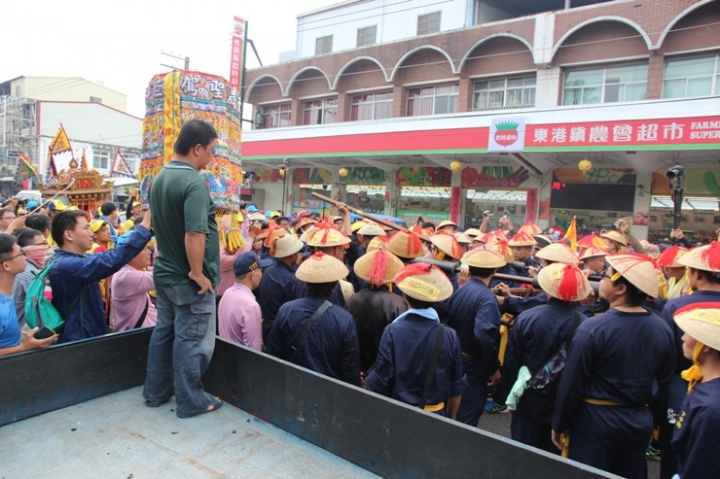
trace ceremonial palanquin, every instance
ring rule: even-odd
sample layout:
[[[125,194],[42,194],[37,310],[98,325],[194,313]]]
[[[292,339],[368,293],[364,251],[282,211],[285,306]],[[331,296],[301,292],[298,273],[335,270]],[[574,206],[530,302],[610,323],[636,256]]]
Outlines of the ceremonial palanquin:
[[[241,165],[241,124],[238,109],[238,93],[224,78],[203,73],[187,71],[175,71],[153,77],[146,91],[146,113],[143,124],[143,140],[141,162],[139,173],[141,199],[146,203],[148,191],[156,175],[174,156],[173,147],[183,123],[191,119],[198,119],[212,123],[219,135],[219,141],[207,168],[201,172],[207,183],[219,214],[238,211],[240,202],[239,190],[243,180]]]
[[[86,168],[84,164],[79,167],[77,161],[73,158],[70,163],[68,171],[62,170],[57,175],[57,181],[46,187],[38,184],[38,187],[45,198],[50,198],[60,193],[66,195],[70,206],[75,206],[82,210],[92,214],[104,203],[111,200],[112,194],[113,181],[106,178],[96,170]]]

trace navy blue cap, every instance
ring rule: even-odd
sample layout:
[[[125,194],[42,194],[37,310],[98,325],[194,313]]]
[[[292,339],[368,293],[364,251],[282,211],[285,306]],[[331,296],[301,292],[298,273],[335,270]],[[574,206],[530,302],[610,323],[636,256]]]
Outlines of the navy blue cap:
[[[253,271],[258,268],[266,268],[270,266],[275,262],[272,259],[262,260],[252,251],[248,251],[238,256],[234,263],[233,269],[235,276],[243,276]]]

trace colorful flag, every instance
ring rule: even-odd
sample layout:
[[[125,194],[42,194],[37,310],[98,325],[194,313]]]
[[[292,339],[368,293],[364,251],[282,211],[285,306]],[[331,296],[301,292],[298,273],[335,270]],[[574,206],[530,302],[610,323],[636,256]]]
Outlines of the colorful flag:
[[[573,251],[577,252],[577,245],[578,241],[577,236],[576,217],[574,215],[571,223],[568,228],[564,237],[565,239],[569,239],[571,243],[570,247]]]
[[[57,171],[52,152],[52,151],[49,147],[46,159],[46,164],[45,179],[43,184],[45,189],[58,181]]]
[[[20,158],[16,174],[16,178],[15,181],[19,183],[29,178],[38,178],[37,174],[24,153],[20,152]]]
[[[81,158],[80,167],[79,169],[82,170],[88,170],[88,164],[87,160],[86,151],[87,150],[83,149],[83,153]]]
[[[128,178],[137,179],[135,175],[130,168],[126,161],[122,155],[119,147],[118,146],[116,153],[112,166],[110,173],[110,177],[121,177]]]
[[[60,153],[72,150],[69,138],[62,124],[60,124],[60,127],[56,134],[50,143],[49,148],[50,153],[54,155]]]

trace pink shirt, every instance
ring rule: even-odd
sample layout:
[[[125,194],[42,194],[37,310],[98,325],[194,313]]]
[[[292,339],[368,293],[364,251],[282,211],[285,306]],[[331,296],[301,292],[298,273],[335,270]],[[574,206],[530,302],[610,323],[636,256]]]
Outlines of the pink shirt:
[[[218,308],[219,334],[221,338],[229,340],[256,350],[260,351],[262,346],[261,309],[251,291],[243,285],[235,284],[227,290],[220,301]]]
[[[111,292],[115,326],[115,331],[122,331],[132,329],[140,317],[149,298],[148,292],[155,289],[152,271],[141,271],[127,265],[113,275]],[[142,327],[155,326],[157,321],[157,312],[155,306],[150,302]]]
[[[252,245],[252,240],[246,240],[246,245],[243,247],[237,250],[235,254],[231,255],[227,253],[224,247],[220,247],[220,282],[216,290],[217,297],[221,297],[227,290],[233,286],[234,282],[234,273],[233,269],[234,263],[238,256],[245,252],[249,251]],[[241,232],[243,238],[247,238],[249,227],[249,221],[244,221],[241,226]],[[224,217],[229,219],[229,216]]]

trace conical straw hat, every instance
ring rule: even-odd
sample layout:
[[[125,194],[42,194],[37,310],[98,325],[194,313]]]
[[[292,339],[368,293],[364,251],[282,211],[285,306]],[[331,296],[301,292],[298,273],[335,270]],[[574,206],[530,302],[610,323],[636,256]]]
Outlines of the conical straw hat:
[[[453,292],[453,288],[452,284],[448,278],[440,269],[435,266],[424,263],[416,263],[405,266],[401,269],[395,277],[394,281],[399,289],[408,296],[422,301],[431,302],[437,302],[442,301],[450,297]]]
[[[361,229],[369,224],[369,223],[366,222],[361,220],[355,222],[351,224],[351,231],[354,233]]]
[[[458,260],[462,257],[463,252],[461,247],[453,235],[445,233],[439,233],[430,237],[430,240],[434,246],[443,253],[453,259]]]
[[[392,236],[388,242],[387,242],[386,250],[401,258],[412,259],[420,257],[424,255],[425,251],[419,237],[413,233],[402,231],[400,231]]]
[[[530,221],[524,224],[519,228],[518,232],[521,233],[526,233],[530,235],[540,234],[542,233],[542,229],[534,223]]]
[[[596,247],[588,247],[590,248],[585,248],[580,252],[579,259],[581,260],[585,260],[590,258],[603,256],[607,256],[608,253],[604,250],[600,248]]]
[[[379,249],[381,247],[385,247],[390,238],[384,235],[380,235],[382,236],[377,236],[370,241],[366,249],[366,253]]]
[[[506,265],[507,263],[502,255],[498,252],[487,246],[485,246],[470,251],[463,256],[462,261],[465,264],[472,267],[485,268],[500,268]]]
[[[693,249],[678,260],[678,263],[698,270],[709,271],[715,273],[720,273],[720,243],[714,240],[711,244]]]
[[[376,224],[367,224],[358,230],[356,233],[365,236],[377,236],[384,235],[385,231]]]
[[[514,259],[512,251],[507,241],[494,236],[486,246],[491,248],[499,253],[503,258],[506,263],[513,263]]]
[[[524,232],[516,233],[508,243],[509,247],[532,246],[537,244],[536,240],[529,234]]]
[[[600,235],[602,237],[610,240],[618,244],[623,247],[627,247],[627,240],[625,236],[619,232],[614,230],[610,230]]]
[[[397,272],[404,267],[401,260],[391,253],[387,252],[382,247],[364,255],[357,260],[354,265],[354,270],[357,276],[371,284],[377,286],[384,284],[392,283]]]
[[[437,230],[441,229],[447,226],[452,226],[456,228],[457,228],[457,224],[455,222],[448,220],[444,220],[437,226]]]
[[[465,230],[464,234],[470,238],[473,239],[476,237],[481,236],[483,233],[478,229],[474,228],[470,228],[470,229]]]
[[[679,246],[675,245],[668,248],[660,254],[656,261],[659,266],[673,268],[684,267],[686,266],[681,264],[677,261],[690,251],[686,248]]]
[[[593,233],[582,238],[578,240],[577,245],[579,248],[583,248],[596,247],[602,249],[607,249],[607,244],[603,238],[597,234]]]
[[[467,237],[467,233],[463,233],[459,232],[454,234],[455,238],[460,245],[465,244],[469,245],[473,243],[468,235]]]
[[[715,350],[720,350],[720,302],[702,302],[690,304],[677,310],[674,314],[674,320],[682,331],[699,342]]]
[[[535,234],[531,236],[537,241],[537,246],[541,248],[547,246],[551,244],[553,244],[553,240],[552,240],[548,237],[545,235],[539,234]]]
[[[538,281],[541,288],[550,296],[560,300],[569,302],[580,301],[586,298],[591,293],[591,288],[587,279],[583,273],[575,265],[564,263],[553,263],[541,269],[538,275]]]
[[[307,235],[307,242],[308,246],[318,248],[339,246],[349,244],[352,240],[339,230],[327,224],[316,224],[317,230]]]
[[[563,243],[554,243],[539,250],[535,255],[536,258],[543,259],[547,261],[558,262],[570,264],[578,264],[579,260],[576,253],[565,244]]]
[[[606,260],[612,268],[634,286],[651,297],[657,298],[659,290],[659,283],[655,267],[651,259],[645,255],[634,253],[621,253],[606,256]]]
[[[272,240],[269,247],[270,251],[270,255],[276,258],[286,258],[300,251],[305,246],[302,242],[294,236],[289,234],[286,234],[281,236],[275,236]]]
[[[313,254],[301,264],[296,272],[296,278],[307,283],[331,283],[347,277],[349,271],[344,263],[332,256],[319,252]]]

